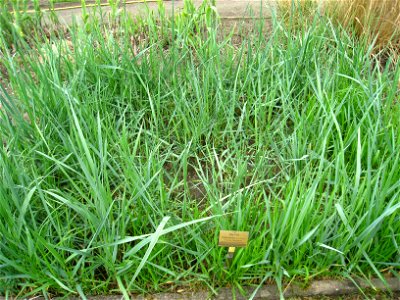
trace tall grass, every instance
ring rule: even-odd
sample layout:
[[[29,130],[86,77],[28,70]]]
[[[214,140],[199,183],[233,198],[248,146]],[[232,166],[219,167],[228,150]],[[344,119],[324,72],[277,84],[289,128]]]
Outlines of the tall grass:
[[[383,55],[386,61],[389,55],[398,59],[400,52],[400,0],[342,0],[338,1],[332,0],[286,0],[278,2],[278,7],[280,12],[287,24],[290,23],[291,27],[300,29],[313,20],[315,15],[322,12],[337,24],[342,27],[351,34],[360,39],[365,40],[365,43],[375,46],[372,54],[377,55],[384,50]]]
[[[37,0],[29,2],[24,0],[16,1],[5,0],[0,2],[0,28],[3,39],[8,47],[11,48],[16,47],[15,42],[21,38],[28,36],[32,33],[33,27],[40,26],[41,18],[41,14],[40,10],[39,1]],[[30,14],[26,13],[29,4],[33,4],[35,10],[35,14]]]
[[[118,26],[92,22],[90,26],[72,26],[66,35],[52,35],[43,43],[41,29],[27,42],[20,38],[17,51],[11,51],[3,34],[0,63],[12,91],[1,90],[0,207],[0,293],[25,297],[38,294],[46,296],[121,293],[125,295],[207,287],[211,293],[228,284],[243,293],[243,285],[259,285],[273,281],[281,288],[290,281],[305,282],[320,277],[378,276],[384,281],[383,273],[396,273],[400,268],[399,233],[400,155],[398,89],[393,83],[399,80],[399,68],[381,70],[374,66],[371,49],[325,18],[293,35],[278,18],[269,37],[256,33],[243,36],[240,46],[235,45],[229,36],[222,38],[217,34],[220,25],[212,7],[205,2],[198,10],[187,0],[184,11],[174,19],[168,18],[160,8],[161,19],[154,15],[135,21],[122,12],[118,16]],[[226,249],[216,246],[219,229],[246,230],[251,233],[248,247],[239,249],[230,265],[225,264]]]
[[[377,48],[382,48],[390,44],[398,50],[400,46],[400,33],[399,29],[400,25],[400,1],[398,0],[387,1],[365,0],[358,0],[356,1],[342,1],[342,3],[336,11],[338,12],[335,16],[344,26],[353,28],[358,35],[363,36],[367,39],[369,43],[374,43]]]

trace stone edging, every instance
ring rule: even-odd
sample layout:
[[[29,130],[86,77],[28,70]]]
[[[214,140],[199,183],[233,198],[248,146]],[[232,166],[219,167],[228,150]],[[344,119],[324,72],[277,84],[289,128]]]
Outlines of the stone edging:
[[[372,279],[368,282],[365,280],[355,280],[359,288],[351,280],[323,280],[313,281],[308,288],[304,289],[294,285],[287,287],[284,292],[284,296],[288,298],[297,297],[312,297],[319,298],[324,296],[331,297],[341,296],[355,294],[360,294],[360,288],[364,290],[372,289],[377,292],[386,292],[390,291],[394,293],[400,292],[400,277],[386,278],[387,286],[379,279]],[[231,288],[222,288],[218,290],[218,295],[211,295],[208,291],[166,293],[162,293],[145,296],[131,296],[131,300],[176,300],[180,299],[197,300],[216,299],[214,300],[234,299],[241,300],[248,299],[255,290],[255,288],[244,288],[248,296],[239,295],[237,291],[234,295]],[[253,299],[260,300],[273,300],[281,298],[276,285],[265,285],[259,289]],[[119,300],[124,299],[122,295],[113,295],[109,296],[88,296],[87,300]],[[42,300],[45,298],[39,297],[34,297],[35,300]],[[81,299],[77,297],[70,297],[67,299]],[[7,299],[0,296],[0,300],[5,300]],[[8,299],[14,299],[9,297]]]
[[[284,296],[288,298],[297,297],[308,297],[337,296],[361,293],[359,289],[351,280],[319,280],[311,283],[307,290],[297,286],[290,286],[285,289]],[[247,296],[243,297],[236,292],[236,294],[232,294],[232,289],[228,288],[220,288],[217,296],[211,296],[208,292],[176,293],[162,293],[149,296],[132,296],[131,300],[175,300],[179,299],[196,300],[214,299],[218,300],[231,299],[241,300],[248,299],[254,291],[254,288],[245,288]],[[371,289],[371,285],[375,288],[377,292],[389,291],[394,292],[400,292],[400,278],[390,277],[392,278],[386,278],[387,286],[379,279],[371,279],[369,284],[366,280],[355,280],[362,290]],[[271,300],[280,299],[279,291],[276,285],[265,285],[259,289],[253,299],[260,300]],[[120,300],[123,296],[98,296],[96,297],[87,297],[91,300]]]

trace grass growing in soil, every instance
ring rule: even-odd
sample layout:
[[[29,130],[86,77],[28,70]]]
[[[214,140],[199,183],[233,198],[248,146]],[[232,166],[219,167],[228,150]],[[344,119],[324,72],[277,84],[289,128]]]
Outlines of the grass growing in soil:
[[[185,10],[174,19],[168,19],[161,5],[158,17],[150,15],[135,22],[123,13],[106,25],[94,21],[46,35],[39,29],[27,39],[20,38],[11,46],[2,36],[0,65],[4,84],[1,90],[0,207],[0,294],[26,296],[40,294],[47,296],[122,293],[147,293],[180,289],[210,288],[211,293],[228,284],[241,292],[244,285],[257,285],[273,281],[280,287],[294,281],[305,283],[319,277],[377,276],[384,280],[384,272],[396,274],[400,266],[400,199],[400,147],[399,66],[389,63],[382,68],[374,59],[371,46],[363,44],[325,18],[317,16],[312,26],[295,31],[276,18],[270,35],[256,29],[239,37],[218,35],[219,22],[211,6],[205,3],[197,10],[187,1]],[[225,266],[226,249],[217,246],[219,229],[250,231],[249,247],[238,250],[230,266]]]

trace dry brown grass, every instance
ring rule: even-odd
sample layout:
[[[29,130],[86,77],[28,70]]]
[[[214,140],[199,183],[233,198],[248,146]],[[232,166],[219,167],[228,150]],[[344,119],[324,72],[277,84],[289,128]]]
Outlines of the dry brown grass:
[[[313,18],[319,6],[324,14],[329,16],[336,22],[340,24],[345,28],[362,39],[366,39],[369,44],[374,44],[374,48],[376,53],[384,49],[387,54],[400,56],[400,0],[282,0],[278,2],[278,9],[287,16],[295,16],[300,15],[303,17],[300,23],[301,26],[308,17]]]
[[[400,46],[400,0],[343,0],[339,1],[327,1],[328,5],[326,11],[329,14],[342,24],[346,28],[351,28],[359,37],[366,38],[369,43],[374,43],[376,49],[381,49],[389,47],[398,49]]]

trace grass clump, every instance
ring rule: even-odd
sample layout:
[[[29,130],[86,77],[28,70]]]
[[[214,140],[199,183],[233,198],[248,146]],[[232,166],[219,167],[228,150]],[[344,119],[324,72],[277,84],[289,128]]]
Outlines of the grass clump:
[[[288,27],[294,30],[301,30],[311,25],[316,15],[320,14],[321,12],[335,22],[336,26],[341,26],[347,31],[365,43],[373,46],[372,54],[378,56],[383,65],[386,63],[389,57],[398,59],[400,52],[400,0],[383,1],[377,0],[352,0],[330,1],[308,0],[286,0],[278,2],[278,11]]]
[[[356,1],[344,1],[337,11],[339,12],[336,16],[343,24],[345,26],[353,28],[359,36],[363,36],[367,39],[369,43],[374,43],[376,46],[381,48],[390,45],[390,44],[398,49],[400,45],[400,34],[399,30],[400,22],[400,0],[387,1],[365,0],[358,0]]]
[[[105,24],[94,22],[89,26],[71,26],[67,35],[50,36],[47,40],[33,38],[13,52],[3,46],[0,62],[12,89],[1,91],[0,205],[0,293],[22,296],[41,294],[45,296],[120,293],[146,293],[207,287],[213,292],[228,284],[243,293],[243,285],[259,285],[274,280],[280,288],[292,280],[307,281],[320,276],[378,276],[384,281],[383,272],[397,272],[400,266],[399,237],[400,152],[398,90],[399,67],[382,70],[375,65],[368,44],[363,44],[325,18],[294,35],[278,19],[268,38],[256,32],[244,36],[239,46],[229,36],[222,38],[217,34],[220,25],[211,5],[207,3],[196,9],[188,0],[183,13],[174,18],[149,16],[136,23],[122,12],[117,23]],[[219,229],[250,231],[249,247],[239,250],[228,269],[225,265],[226,249],[216,247]]]
[[[33,2],[36,13],[32,14],[25,13],[27,12],[29,2],[25,1],[12,1],[6,0],[0,2],[0,27],[2,38],[0,46],[3,47],[7,47],[11,49],[17,47],[16,43],[21,39],[25,38],[30,35],[35,27],[40,26],[41,20],[41,15],[40,11],[39,2],[37,1]]]

